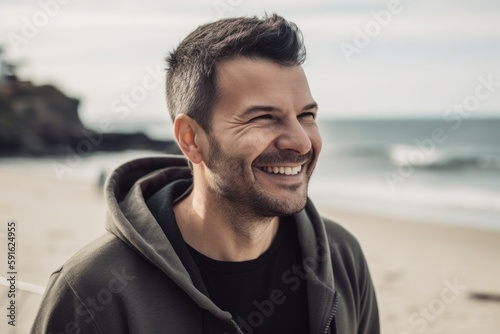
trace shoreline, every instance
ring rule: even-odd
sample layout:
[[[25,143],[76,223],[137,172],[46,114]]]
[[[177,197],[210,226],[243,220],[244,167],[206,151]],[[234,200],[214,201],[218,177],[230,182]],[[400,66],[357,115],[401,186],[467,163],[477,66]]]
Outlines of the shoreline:
[[[334,211],[350,213],[355,213],[361,215],[377,217],[384,217],[393,220],[409,221],[419,224],[423,223],[427,224],[462,228],[496,233],[500,233],[500,211],[492,210],[472,210],[468,208],[456,208],[413,206],[407,203],[392,203],[387,201],[374,203],[364,202],[354,204],[350,202],[342,203],[343,200],[336,198],[328,201],[337,203],[330,211]],[[318,208],[327,207],[323,202],[316,203],[313,196],[312,200]]]
[[[474,201],[463,204],[466,199],[462,198],[452,206],[448,203],[434,202],[430,205],[418,201],[414,202],[407,189],[402,192],[401,196],[386,192],[384,187],[379,184],[369,184],[367,190],[357,183],[352,184],[348,187],[349,182],[344,181],[325,179],[319,175],[315,175],[309,187],[309,196],[317,207],[329,207],[334,202],[334,209],[343,212],[354,212],[372,216],[384,216],[391,219],[412,220],[423,222],[427,221],[441,225],[463,227],[495,232],[500,232],[500,207],[497,200],[491,196],[487,198],[478,197]],[[98,185],[100,176],[107,174],[122,163],[138,158],[165,155],[160,152],[136,150],[129,150],[120,152],[98,152],[84,156],[76,162],[64,156],[49,156],[37,158],[29,157],[18,157],[0,158],[0,165],[13,167],[38,173],[40,177],[55,178],[62,182],[80,180]],[[428,198],[428,193],[421,194],[417,191],[418,197]],[[484,206],[478,206],[477,202],[482,202]],[[460,192],[468,192],[464,189],[459,189]],[[469,193],[474,194],[474,190],[470,189]],[[448,190],[448,195],[453,191]]]

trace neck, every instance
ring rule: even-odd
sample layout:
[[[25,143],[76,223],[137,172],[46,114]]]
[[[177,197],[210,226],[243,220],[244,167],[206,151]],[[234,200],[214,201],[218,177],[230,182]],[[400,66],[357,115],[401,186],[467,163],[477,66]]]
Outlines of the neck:
[[[201,253],[216,260],[237,262],[255,259],[267,250],[277,232],[279,221],[279,217],[259,217],[242,214],[242,211],[235,208],[224,198],[207,194],[200,189],[197,189],[195,184],[192,193],[175,205],[173,209],[181,232],[185,241],[192,247]]]

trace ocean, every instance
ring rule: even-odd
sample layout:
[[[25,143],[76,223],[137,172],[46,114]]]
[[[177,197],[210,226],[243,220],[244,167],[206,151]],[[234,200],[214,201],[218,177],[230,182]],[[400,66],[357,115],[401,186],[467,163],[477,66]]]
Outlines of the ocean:
[[[365,120],[320,120],[319,124],[323,139],[323,147],[317,167],[309,187],[310,198],[319,206],[335,210],[345,210],[424,222],[449,224],[500,231],[500,119],[463,119],[460,123],[426,119],[393,119]],[[62,179],[75,178],[97,183],[100,174],[128,160],[159,153],[140,151],[128,151],[117,153],[98,153],[85,157],[63,175]],[[34,172],[55,177],[54,163],[59,161],[52,158],[38,159],[5,159],[1,162],[28,168]],[[144,131],[156,139],[170,138],[171,124],[145,122],[135,129]],[[116,130],[133,131],[130,127]]]
[[[367,213],[424,221],[500,230],[500,119],[465,119],[448,123],[440,119],[408,119],[402,120],[388,119],[384,120],[352,120],[322,121],[320,127],[324,142],[319,164],[310,186],[310,196],[321,205]]]

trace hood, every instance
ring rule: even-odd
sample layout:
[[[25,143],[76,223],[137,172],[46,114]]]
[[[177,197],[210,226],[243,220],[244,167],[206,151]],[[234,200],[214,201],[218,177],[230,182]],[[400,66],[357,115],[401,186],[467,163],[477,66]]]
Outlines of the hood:
[[[229,312],[223,311],[212,302],[208,297],[195,287],[190,274],[177,254],[172,244],[159,225],[146,203],[148,199],[165,186],[179,180],[192,180],[192,175],[184,156],[165,155],[165,156],[138,159],[126,163],[114,170],[107,180],[105,187],[105,193],[108,210],[106,229],[120,239],[162,271],[183,290],[187,293],[198,306],[208,311],[216,317],[237,327]],[[328,316],[326,306],[332,303],[335,293],[333,289],[334,283],[328,240],[323,222],[312,203],[308,200],[306,208],[293,217],[297,224],[300,245],[302,250],[304,267],[311,268],[307,282],[309,304],[314,305],[314,309],[309,311],[312,327],[318,326],[323,323]],[[319,257],[318,251],[322,253]]]
[[[190,296],[192,300],[202,308],[208,310],[216,317],[226,321],[231,321],[231,314],[221,310],[206,296],[195,287],[188,272],[177,255],[172,245],[148,208],[146,201],[164,186],[180,179],[191,179],[192,175],[186,160],[183,156],[162,156],[133,160],[120,166],[112,172],[105,185],[105,194],[108,210],[106,224],[106,229],[124,242],[162,271]]]

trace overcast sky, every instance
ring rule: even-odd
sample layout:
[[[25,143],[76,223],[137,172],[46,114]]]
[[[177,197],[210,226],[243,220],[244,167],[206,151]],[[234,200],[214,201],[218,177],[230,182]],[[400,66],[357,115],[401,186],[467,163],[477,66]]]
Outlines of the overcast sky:
[[[85,122],[95,122],[113,112],[113,108],[123,106],[123,94],[135,94],[130,111],[125,121],[150,120],[162,121],[168,119],[165,103],[163,84],[157,84],[149,77],[154,69],[164,67],[163,59],[187,34],[200,24],[223,17],[277,12],[297,24],[303,32],[308,52],[308,61],[304,66],[313,95],[320,105],[321,117],[440,117],[456,103],[461,103],[475,92],[476,87],[481,84],[480,78],[500,83],[500,0],[401,0],[398,6],[396,1],[360,0],[316,1],[255,1],[245,0],[121,1],[73,0],[54,8],[55,0],[28,1],[0,0],[0,40],[9,59],[22,63],[21,76],[37,83],[54,83],[65,92],[82,100],[80,113]],[[500,116],[500,85],[473,110],[475,116]],[[145,80],[149,90],[142,89]]]

